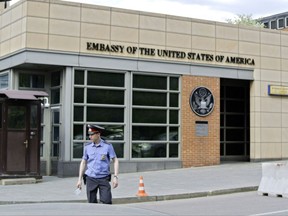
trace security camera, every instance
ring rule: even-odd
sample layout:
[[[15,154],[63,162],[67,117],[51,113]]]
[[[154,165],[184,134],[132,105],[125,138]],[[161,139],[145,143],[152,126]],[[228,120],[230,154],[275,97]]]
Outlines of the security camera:
[[[50,106],[49,102],[48,97],[44,97],[40,99],[42,100],[41,105],[41,106],[45,108],[49,108]]]

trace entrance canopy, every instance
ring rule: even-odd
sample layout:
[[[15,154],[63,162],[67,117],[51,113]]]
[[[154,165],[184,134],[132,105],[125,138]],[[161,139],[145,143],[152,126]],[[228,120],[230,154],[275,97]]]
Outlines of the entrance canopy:
[[[7,97],[10,99],[15,99],[32,100],[37,100],[37,97],[46,97],[49,95],[46,92],[42,91],[34,91],[16,90],[0,90],[0,97],[6,96]]]

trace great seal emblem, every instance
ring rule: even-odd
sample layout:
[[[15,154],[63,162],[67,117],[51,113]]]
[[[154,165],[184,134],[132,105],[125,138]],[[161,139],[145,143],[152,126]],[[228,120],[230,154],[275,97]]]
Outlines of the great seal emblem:
[[[204,87],[196,87],[192,92],[190,98],[190,105],[193,112],[200,116],[206,116],[210,114],[213,110],[214,106],[214,97],[212,93],[208,88]]]

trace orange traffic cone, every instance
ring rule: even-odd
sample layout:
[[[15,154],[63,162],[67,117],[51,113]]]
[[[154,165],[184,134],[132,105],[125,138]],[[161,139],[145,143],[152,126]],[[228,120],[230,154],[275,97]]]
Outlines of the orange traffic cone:
[[[149,195],[145,192],[144,186],[143,179],[143,178],[144,177],[140,176],[139,185],[138,194],[136,195],[140,197],[147,196]]]

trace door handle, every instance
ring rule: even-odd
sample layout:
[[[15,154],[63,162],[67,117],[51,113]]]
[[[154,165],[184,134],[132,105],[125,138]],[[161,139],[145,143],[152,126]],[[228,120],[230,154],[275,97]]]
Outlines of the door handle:
[[[27,149],[28,147],[28,141],[27,139],[24,143],[26,147]]]

